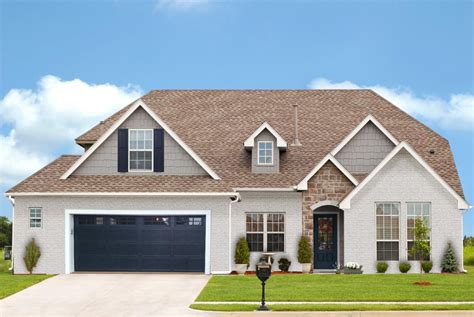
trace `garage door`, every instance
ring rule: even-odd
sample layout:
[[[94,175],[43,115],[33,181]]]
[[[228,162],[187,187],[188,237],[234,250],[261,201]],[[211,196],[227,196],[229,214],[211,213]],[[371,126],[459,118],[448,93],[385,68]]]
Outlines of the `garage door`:
[[[133,216],[77,215],[74,218],[74,258],[76,271],[108,271],[163,272],[204,272],[205,260],[205,216]]]

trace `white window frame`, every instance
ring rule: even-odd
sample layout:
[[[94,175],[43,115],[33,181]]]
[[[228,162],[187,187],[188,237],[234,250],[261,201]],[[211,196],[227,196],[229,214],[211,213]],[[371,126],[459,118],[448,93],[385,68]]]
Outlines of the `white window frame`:
[[[154,130],[152,129],[128,129],[128,146],[127,144],[128,150],[128,171],[131,172],[153,172],[154,170]],[[151,131],[151,136],[152,146],[151,150],[147,149],[131,149],[130,146],[130,140],[131,140],[130,136],[132,131]],[[131,156],[131,152],[151,152],[151,169],[132,169],[130,168]]]
[[[274,164],[274,142],[272,141],[258,141],[257,144],[257,165],[265,165],[270,166]],[[262,143],[268,144],[266,143],[270,143],[271,145],[271,162],[269,163],[260,163],[260,144],[264,144]],[[264,157],[266,158],[267,156],[265,155]]]
[[[400,261],[401,255],[400,249],[401,247],[401,213],[402,215],[401,206],[401,202],[389,201],[379,201],[374,203],[375,211],[375,257],[377,261],[384,261],[388,262],[392,261],[393,262]],[[378,218],[377,211],[377,205],[379,205],[380,204],[394,204],[398,205],[398,239],[381,239],[379,240],[377,236],[377,216]],[[378,254],[377,243],[380,242],[398,242],[398,260],[379,260],[378,258]],[[390,215],[391,217],[395,217],[394,215]],[[380,215],[381,216],[386,216],[384,215]],[[392,230],[391,227],[390,230]]]
[[[409,258],[409,251],[408,246],[409,242],[413,242],[415,240],[413,239],[409,239],[409,235],[408,218],[414,216],[416,223],[416,219],[420,217],[422,218],[424,217],[423,213],[421,216],[412,215],[409,215],[409,211],[408,206],[410,204],[428,204],[429,207],[428,212],[428,225],[430,229],[429,238],[430,247],[432,244],[431,240],[432,216],[432,206],[431,202],[423,201],[410,201],[405,203],[407,208],[406,211],[406,257],[408,261],[420,261],[418,260],[408,260]],[[430,260],[431,258],[431,252],[430,254]],[[413,229],[414,231],[414,226]],[[414,234],[413,237],[414,239]]]
[[[261,252],[264,253],[266,252],[281,253],[285,252],[287,244],[286,241],[286,216],[285,212],[245,212],[245,227],[247,224],[246,218],[248,214],[263,214],[263,231],[247,231],[246,227],[246,234],[263,234],[263,251],[251,251],[251,253]],[[267,226],[268,222],[268,214],[280,214],[284,216],[283,222],[284,230],[283,232],[279,231],[269,231]],[[283,239],[284,243],[283,246],[283,251],[268,251],[268,239],[267,234],[283,234]]]
[[[28,208],[29,212],[29,225],[30,229],[41,229],[42,227],[43,222],[42,219],[43,214],[42,211],[42,207],[30,207]],[[32,213],[33,210],[39,210],[39,217],[36,215],[32,217],[31,213]],[[39,220],[39,226],[32,226],[32,220]]]

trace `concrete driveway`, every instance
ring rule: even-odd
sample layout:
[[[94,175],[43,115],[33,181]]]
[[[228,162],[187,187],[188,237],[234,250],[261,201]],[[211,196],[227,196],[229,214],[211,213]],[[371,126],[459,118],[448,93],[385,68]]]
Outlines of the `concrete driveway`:
[[[149,315],[158,316],[201,316],[207,314],[188,309],[210,277],[202,274],[72,274],[53,277],[0,301],[0,316],[145,316]]]

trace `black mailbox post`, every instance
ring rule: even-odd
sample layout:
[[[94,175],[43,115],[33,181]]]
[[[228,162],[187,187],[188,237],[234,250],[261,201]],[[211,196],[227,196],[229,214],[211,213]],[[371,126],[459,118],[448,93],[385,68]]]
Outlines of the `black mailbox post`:
[[[256,274],[259,279],[261,282],[262,287],[262,291],[261,306],[257,309],[260,311],[267,311],[269,310],[267,306],[265,304],[265,282],[270,278],[271,274],[271,266],[269,263],[265,262],[261,262],[257,264],[256,268]]]

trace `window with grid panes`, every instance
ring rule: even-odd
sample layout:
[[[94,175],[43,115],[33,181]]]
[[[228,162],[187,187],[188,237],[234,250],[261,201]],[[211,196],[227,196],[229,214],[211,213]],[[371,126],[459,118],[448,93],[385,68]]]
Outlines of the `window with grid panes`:
[[[247,240],[251,252],[284,252],[285,242],[284,244],[285,217],[284,213],[246,213],[246,226]]]
[[[400,203],[376,203],[376,227],[377,261],[399,261],[399,239]]]
[[[411,250],[413,246],[414,236],[415,223],[416,219],[422,219],[427,226],[430,227],[430,214],[431,204],[428,202],[411,202],[407,204],[407,247],[408,259],[409,261],[420,260],[420,255],[416,254],[410,254],[409,250]],[[423,260],[427,261],[430,260],[429,256]]]

